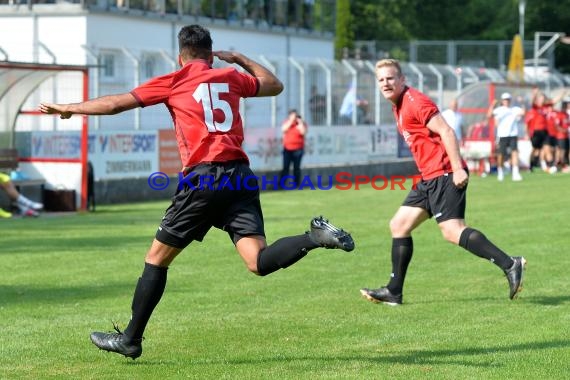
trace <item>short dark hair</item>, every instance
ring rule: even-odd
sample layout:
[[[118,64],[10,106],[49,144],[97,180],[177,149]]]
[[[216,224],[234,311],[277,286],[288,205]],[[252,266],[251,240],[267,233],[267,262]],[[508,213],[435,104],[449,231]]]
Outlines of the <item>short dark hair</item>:
[[[185,26],[180,30],[178,34],[179,52],[182,57],[188,59],[200,58],[204,59],[208,59],[212,52],[212,44],[213,44],[209,30],[199,25],[191,25]]]

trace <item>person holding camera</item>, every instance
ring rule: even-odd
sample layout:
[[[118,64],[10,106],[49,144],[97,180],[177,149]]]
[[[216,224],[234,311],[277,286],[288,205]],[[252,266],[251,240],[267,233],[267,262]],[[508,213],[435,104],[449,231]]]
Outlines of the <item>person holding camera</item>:
[[[289,111],[287,119],[282,123],[283,143],[283,166],[280,179],[280,184],[282,187],[291,188],[293,187],[288,180],[290,167],[293,163],[293,170],[294,188],[297,188],[301,182],[301,161],[304,153],[305,137],[308,128],[307,124],[298,113],[295,109]]]

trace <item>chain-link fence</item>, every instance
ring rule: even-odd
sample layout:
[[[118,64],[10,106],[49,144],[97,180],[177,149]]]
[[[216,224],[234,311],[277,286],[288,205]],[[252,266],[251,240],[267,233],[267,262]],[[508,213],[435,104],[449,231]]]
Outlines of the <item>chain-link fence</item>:
[[[500,70],[505,70],[508,64],[513,43],[512,40],[489,41],[483,40],[415,40],[413,41],[355,41],[356,48],[351,52],[347,52],[352,58],[369,59],[378,59],[386,57],[391,57],[415,63],[433,63],[457,66],[466,66],[480,68],[494,68]],[[522,43],[524,57],[533,58],[535,46],[533,41],[527,40]],[[544,59],[550,69],[554,69],[554,47],[546,50]]]
[[[242,103],[242,114],[247,128],[266,128],[279,126],[290,109],[295,109],[306,118],[311,126],[361,125],[393,123],[390,103],[382,99],[377,87],[374,70],[375,60],[343,60],[339,61],[307,58],[259,56],[254,58],[275,72],[285,85],[285,90],[280,96],[273,98],[249,98]],[[175,68],[174,59],[161,51],[102,50],[97,52],[99,67],[90,68],[90,97],[129,91],[151,77],[169,72]],[[424,63],[402,62],[402,69],[409,85],[416,88],[430,96],[440,108],[444,108],[452,99],[457,98],[471,87],[484,83],[507,83],[506,72],[491,68]],[[130,111],[112,118],[92,118],[90,124],[92,128],[105,130],[138,129],[148,130],[170,128],[171,120],[167,110],[161,106]],[[570,84],[570,78],[558,75],[549,75],[541,81],[533,83],[549,93]],[[59,92],[57,77],[42,84],[41,93],[55,95],[55,101],[67,96]],[[28,130],[54,129],[51,120],[49,126],[29,126],[19,123],[18,128]],[[32,96],[26,106],[32,109],[37,105],[38,96]],[[228,64],[216,60],[214,67],[222,67]],[[60,123],[57,119],[55,129],[60,129]],[[466,102],[462,107],[471,108]]]

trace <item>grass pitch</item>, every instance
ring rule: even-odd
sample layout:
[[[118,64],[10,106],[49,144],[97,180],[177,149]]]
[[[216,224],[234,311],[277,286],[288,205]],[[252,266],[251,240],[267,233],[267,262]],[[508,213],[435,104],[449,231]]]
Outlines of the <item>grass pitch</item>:
[[[524,255],[528,261],[524,290],[515,302],[508,299],[508,283],[498,268],[443,240],[435,223],[429,220],[414,233],[415,254],[408,272],[402,307],[371,304],[359,296],[359,288],[385,285],[390,272],[390,241],[388,221],[408,192],[400,190],[294,191],[263,193],[262,198],[269,243],[284,235],[303,233],[312,217],[322,214],[352,233],[357,246],[353,253],[317,249],[292,267],[263,278],[248,273],[225,233],[213,229],[203,243],[192,243],[171,265],[166,291],[146,330],[143,356],[135,361],[98,350],[89,340],[91,330],[110,331],[114,320],[124,328],[129,318],[132,293],[143,266],[143,258],[168,201],[99,207],[97,213],[0,221],[0,379],[398,379],[565,379],[570,372],[570,286],[568,282],[570,201],[568,197],[569,175],[527,174],[522,183],[498,183],[495,177],[472,178],[468,194],[467,221],[511,255]]]

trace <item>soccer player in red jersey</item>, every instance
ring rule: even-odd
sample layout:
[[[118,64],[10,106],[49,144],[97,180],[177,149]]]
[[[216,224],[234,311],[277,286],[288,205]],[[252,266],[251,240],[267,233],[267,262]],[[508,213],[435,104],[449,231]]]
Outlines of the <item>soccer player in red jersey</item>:
[[[377,62],[375,66],[379,89],[384,97],[391,102],[398,130],[409,147],[423,179],[408,195],[390,222],[392,238],[392,272],[388,285],[377,289],[361,288],[361,294],[370,301],[392,305],[401,304],[405,276],[413,253],[412,231],[430,217],[434,218],[446,240],[462,247],[475,255],[488,260],[501,268],[507,276],[509,287],[509,298],[514,299],[522,288],[523,273],[526,260],[522,257],[511,257],[498,248],[479,231],[465,225],[466,192],[469,178],[465,163],[460,155],[457,140],[452,128],[447,124],[439,112],[438,108],[428,96],[407,86],[398,61],[393,59],[384,59]]]
[[[525,122],[527,126],[527,133],[531,141],[532,149],[530,159],[530,170],[532,171],[534,167],[546,169],[545,149],[544,148],[545,142],[548,138],[548,135],[546,127],[546,116],[544,112],[543,107],[536,104],[533,104],[531,108],[525,113]]]
[[[556,111],[556,120],[555,124],[556,128],[556,137],[557,141],[556,154],[556,163],[561,166],[561,171],[565,173],[570,172],[569,150],[570,146],[569,141],[570,113],[569,115],[567,111],[568,107],[568,101],[566,100],[561,102],[560,110]]]
[[[201,241],[212,226],[227,232],[248,269],[255,274],[263,276],[293,264],[305,256],[310,250],[321,247],[353,251],[354,241],[350,235],[321,217],[314,218],[310,223],[310,232],[280,239],[268,246],[266,242],[257,181],[250,168],[248,158],[241,146],[244,138],[242,120],[239,113],[239,99],[248,97],[275,96],[283,91],[281,80],[263,66],[240,53],[227,51],[212,51],[212,39],[208,30],[198,25],[190,25],[182,28],[178,34],[180,70],[152,79],[128,93],[106,96],[76,104],[40,103],[40,111],[47,114],[58,114],[65,120],[74,114],[93,115],[110,115],[139,107],[164,104],[172,115],[185,175],[185,186],[180,186],[164,216],[145,259],[145,267],[134,291],[131,320],[123,333],[115,325],[116,333],[93,332],[90,339],[97,347],[135,359],[142,354],[143,333],[152,313],[162,296],[166,283],[168,267],[178,254],[193,241]],[[242,73],[233,67],[212,69],[214,57],[229,63],[241,66],[247,73]],[[200,182],[204,176],[212,179],[205,188]]]
[[[546,161],[548,168],[548,172],[552,174],[557,172],[556,152],[557,142],[557,129],[556,125],[558,122],[558,113],[555,109],[553,103],[549,102],[544,108],[546,115],[546,122],[548,138],[546,139],[544,148],[546,151],[545,155],[548,159]]]
[[[537,149],[540,145],[540,163],[543,170],[552,174],[557,171],[554,153],[557,144],[556,133],[556,127],[554,126],[555,112],[553,108],[555,104],[562,100],[568,90],[564,89],[556,98],[551,99],[547,98],[545,94],[541,92],[539,88],[535,87],[532,91],[532,108],[525,119],[529,130],[534,130],[531,139],[533,147],[533,157]],[[532,157],[531,159],[531,170],[533,165]]]

